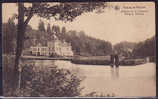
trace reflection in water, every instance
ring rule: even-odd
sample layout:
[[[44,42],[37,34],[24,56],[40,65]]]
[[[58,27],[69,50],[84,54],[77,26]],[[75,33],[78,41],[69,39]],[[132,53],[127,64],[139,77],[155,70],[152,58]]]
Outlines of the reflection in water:
[[[35,63],[36,66],[42,69],[48,69],[47,67],[51,68],[52,67],[56,65],[59,68],[63,68],[67,69],[72,70],[75,72],[79,72],[79,75],[82,76],[84,75],[86,77],[81,84],[81,86],[85,87],[82,93],[83,94],[89,93],[94,91],[103,93],[107,94],[111,94],[113,93],[118,96],[155,96],[156,94],[156,83],[155,79],[156,79],[155,73],[155,69],[156,65],[153,63],[149,63],[136,66],[121,66],[118,68],[111,68],[110,66],[98,65],[89,65],[77,64],[73,64],[69,61],[59,61],[49,60],[36,60]]]
[[[116,76],[118,79],[119,75],[119,67],[117,67],[116,70]]]
[[[111,77],[112,79],[116,79],[119,78],[119,67],[117,67],[113,66],[112,68],[111,66]]]

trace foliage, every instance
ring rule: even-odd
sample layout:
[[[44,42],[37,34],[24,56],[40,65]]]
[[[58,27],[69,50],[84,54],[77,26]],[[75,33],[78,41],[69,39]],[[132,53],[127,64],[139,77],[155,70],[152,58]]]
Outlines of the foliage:
[[[22,6],[22,3],[19,3],[18,7],[19,6],[21,5],[23,9],[23,10],[24,11],[18,10],[22,12],[18,12],[20,13],[24,12],[24,15],[26,18],[23,23],[24,23],[24,27],[26,27],[30,20],[33,16],[34,15],[36,14],[37,16],[49,19],[51,17],[52,17],[56,20],[66,21],[70,21],[74,20],[78,15],[79,17],[82,13],[87,12],[89,12],[95,10],[100,10],[106,7],[107,5],[106,3],[102,2],[79,2],[81,3],[75,2],[70,2],[72,3],[66,2],[61,2],[57,3],[29,3],[33,5],[28,7]],[[39,27],[39,31],[41,31],[41,32],[45,31],[44,24],[43,22],[40,22]],[[51,29],[56,33],[58,33],[60,31],[58,26],[55,26]],[[50,31],[49,26],[48,24],[47,31],[47,32]],[[26,32],[24,31],[23,31],[24,33]],[[23,34],[22,32],[21,34]],[[49,37],[48,35],[47,37]]]
[[[55,34],[59,34],[60,32],[60,27],[56,25],[53,25],[52,28],[52,32]]]
[[[59,40],[63,41],[64,39],[67,42],[71,43],[72,49],[75,55],[93,56],[103,56],[108,55],[111,51],[112,47],[111,43],[106,41],[87,36],[84,31],[82,31],[78,32],[74,30],[68,31],[67,32],[65,27],[62,27],[62,28],[57,25],[53,25],[51,30],[49,24],[47,27],[47,31],[41,31],[40,29],[36,30],[31,29],[27,30],[29,33],[26,34],[29,34],[28,37],[31,38],[26,41],[30,43],[26,43],[31,46],[26,47],[28,48],[33,45],[37,45],[39,43],[43,45],[41,46],[47,46],[47,42],[50,41],[52,41],[53,43],[54,37],[53,35],[55,35],[57,36]],[[45,25],[42,21],[43,25],[44,28],[45,26]],[[33,39],[37,40],[34,43]],[[79,45],[81,46],[78,46]]]
[[[2,26],[2,33],[3,33],[2,37],[3,35],[2,39],[3,37],[2,42],[3,43],[2,45],[3,51],[2,49],[3,53],[8,54],[9,54],[13,53],[16,46],[16,42],[15,44],[16,40],[16,38],[17,26],[15,24],[13,19],[11,18],[10,18],[7,23],[3,23]]]
[[[92,56],[101,56],[108,55],[111,51],[112,47],[111,43],[103,40],[97,39],[96,39],[92,37],[87,36],[84,31],[79,32],[73,31],[69,31],[66,33],[62,33],[62,38],[64,38],[67,42],[71,43],[72,47],[72,49],[76,55]]]
[[[25,75],[22,76],[24,81],[22,82],[28,82],[23,86],[26,88],[22,89],[26,92],[23,94],[28,94],[28,96],[39,96],[56,97],[77,96],[80,94],[81,88],[79,87],[80,85],[81,79],[79,78],[77,78],[77,76],[73,74],[68,70],[60,69],[58,69],[55,67],[49,71],[47,72],[41,70],[36,73],[33,71],[31,72],[30,70],[30,66],[26,67],[25,68],[23,71],[24,74],[28,74],[28,75]],[[27,78],[29,77],[27,76],[29,75],[33,75],[34,77]],[[35,73],[35,74],[29,74],[28,73]],[[28,92],[30,93],[27,93]]]
[[[126,57],[131,57],[132,55],[132,50],[135,48],[136,44],[136,43],[129,42],[125,41],[118,43],[114,45],[114,49],[117,50],[118,54],[121,55],[125,56]]]
[[[48,24],[47,27],[47,33],[49,33],[50,34],[52,30],[51,29],[50,24]]]
[[[61,32],[61,33],[65,34],[67,32],[65,27],[62,27]]]
[[[19,64],[19,60],[21,56],[23,49],[24,45],[24,41],[26,29],[27,26],[32,17],[36,14],[38,16],[49,19],[51,17],[52,17],[56,20],[61,20],[66,22],[67,21],[72,21],[78,16],[85,12],[89,12],[94,10],[97,9],[106,7],[104,2],[96,2],[78,3],[65,3],[60,2],[62,3],[32,3],[32,6],[26,7],[25,7],[24,3],[18,3],[18,17],[16,16],[18,19],[18,24],[17,37],[16,46],[17,44],[16,51],[16,55],[14,69],[15,75],[18,75],[19,71],[18,72]],[[15,83],[14,83],[13,86],[17,84]]]
[[[2,42],[2,48],[3,54],[14,54],[15,52],[16,44],[17,30],[17,26],[12,18],[10,18],[7,23],[3,23],[2,26],[2,34],[3,32],[2,39],[3,37]],[[37,32],[39,31],[32,29],[32,27],[28,25],[26,29],[27,34],[25,35],[24,40],[25,40],[24,45],[24,49],[29,48],[31,45],[32,47],[33,41],[32,37],[33,38],[37,37],[37,39],[40,35],[40,32],[38,36]]]
[[[22,49],[30,48],[35,42],[34,43],[34,38],[37,37],[38,38],[40,34],[40,32],[38,36],[37,34],[36,36],[37,30],[32,29],[32,27],[28,25],[26,29],[27,34],[26,32],[25,37],[24,48]]]
[[[13,57],[10,55],[3,55],[2,64],[3,65],[2,72],[3,86],[2,90],[3,88],[3,95],[7,95],[5,96],[11,95],[11,93],[12,83],[16,80],[14,79],[15,77],[13,70],[13,66],[12,66],[14,63],[14,57]]]
[[[134,49],[133,52],[134,57],[145,57],[152,56],[156,56],[156,41],[154,35],[153,37],[146,40],[142,42],[139,42]]]
[[[78,73],[65,69],[60,69],[55,66],[50,66],[53,68],[49,69],[39,69],[39,67],[36,67],[32,62],[28,64],[25,64],[25,60],[24,59],[24,63],[19,64],[22,65],[21,82],[21,88],[13,91],[14,95],[15,96],[30,96],[35,97],[39,96],[52,97],[68,97],[79,96],[82,89],[80,86],[80,82],[84,79],[82,77],[78,76]],[[14,58],[9,57],[11,56],[6,57],[6,56],[3,58],[7,59],[3,62],[4,64],[2,65],[6,68],[2,68],[4,69],[3,81],[4,86],[3,87],[4,91],[4,96],[13,96],[13,94],[11,94],[12,90],[9,88],[12,88],[12,82],[10,81],[14,81],[13,68],[11,65],[14,63]]]
[[[44,22],[40,20],[38,27],[38,30],[42,32],[45,32],[46,30],[44,24]]]
[[[25,16],[29,16],[31,14],[35,14],[41,17],[43,17],[49,19],[50,17],[54,17],[55,20],[61,20],[66,22],[69,21],[73,21],[76,17],[81,15],[82,13],[86,12],[90,12],[94,10],[100,10],[108,6],[107,5],[107,4],[103,2],[60,2],[58,3],[32,3],[32,7],[25,7]]]
[[[140,58],[149,57],[155,57],[156,55],[156,43],[155,38],[154,36],[150,38],[145,40],[138,43],[124,42],[119,43],[114,46],[114,50],[115,48],[119,53],[120,54],[121,54],[126,57]]]

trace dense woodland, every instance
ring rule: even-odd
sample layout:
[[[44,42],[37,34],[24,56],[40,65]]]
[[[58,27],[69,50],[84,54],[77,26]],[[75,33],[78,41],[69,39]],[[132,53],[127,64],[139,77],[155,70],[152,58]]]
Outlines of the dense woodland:
[[[138,58],[140,58],[149,57],[147,56],[152,57],[156,57],[156,43],[155,36],[154,36],[150,38],[149,38],[144,41],[142,41],[138,43],[133,43],[129,42],[125,41],[127,42],[122,42],[115,45],[114,48],[121,54],[122,54],[127,57]]]
[[[52,40],[54,39],[52,35],[56,34],[55,35],[62,41],[64,40],[67,42],[71,43],[73,52],[76,54],[74,55],[84,55],[88,56],[97,55],[97,56],[104,55],[108,55],[111,51],[112,47],[111,43],[106,41],[93,38],[86,35],[84,31],[82,31],[78,32],[74,30],[68,31],[67,32],[65,27],[60,28],[59,26],[55,25],[54,24],[51,28],[50,24],[47,25],[47,28],[45,28],[45,26],[44,22],[40,21],[39,23],[38,30],[35,30],[30,27],[32,26],[28,26],[26,30],[27,34],[26,36],[25,34],[25,38],[24,49],[30,48],[29,47],[38,44],[36,43],[40,43],[44,46],[47,46],[47,42]],[[3,52],[6,53],[8,53],[13,52],[13,48],[17,45],[15,45],[16,31],[16,26],[14,22],[10,20],[9,19],[8,23],[3,24],[3,31],[5,35],[4,36],[4,48]],[[9,36],[9,41],[7,40],[8,38]],[[11,28],[10,30],[9,28],[10,26]],[[8,47],[11,46],[13,47]],[[12,42],[10,42],[11,40]],[[11,43],[15,43],[13,44]],[[8,30],[7,28],[8,27]],[[13,35],[15,36],[12,36]]]
[[[60,27],[56,25],[54,25],[51,27],[49,23],[46,27],[43,21],[40,21],[39,23],[38,30],[32,29],[31,26],[27,26],[25,38],[24,49],[30,48],[29,47],[38,44],[36,43],[40,43],[44,46],[47,46],[47,41],[53,40],[54,39],[52,35],[56,34],[55,35],[62,41],[64,40],[67,42],[71,43],[73,52],[76,54],[74,55],[93,56],[103,56],[108,55],[111,53],[112,47],[111,43],[106,41],[102,40],[87,36],[84,31],[76,32],[78,31],[73,30],[67,31],[65,27]],[[134,43],[128,42],[127,41],[121,42],[115,45],[114,44],[114,49],[116,49],[119,53],[120,54],[127,57],[140,57],[155,56],[156,54],[156,43],[154,35],[153,37],[146,40],[138,43]],[[3,23],[2,29],[3,33],[3,53],[8,54],[13,53],[14,50],[16,46],[16,33],[17,27],[12,18],[10,18],[7,23]]]
[[[134,49],[133,50],[133,56],[136,57],[143,57],[152,56],[156,57],[156,41],[155,36],[152,37],[144,41],[137,43]]]
[[[127,57],[131,57],[132,56],[132,52],[135,47],[137,44],[138,43],[133,43],[125,41],[118,43],[114,45],[114,50],[115,48],[118,52],[120,54]]]
[[[2,40],[2,45],[3,51],[2,49],[3,53],[8,54],[13,53],[13,50],[16,46],[16,36],[17,32],[16,34],[17,30],[17,27],[13,21],[12,19],[9,19],[7,23],[3,23],[2,28],[2,37],[3,35]]]

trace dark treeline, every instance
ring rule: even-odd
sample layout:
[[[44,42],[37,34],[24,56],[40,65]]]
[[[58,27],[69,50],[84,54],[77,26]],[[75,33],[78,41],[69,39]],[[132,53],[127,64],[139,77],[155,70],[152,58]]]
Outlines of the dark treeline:
[[[78,32],[74,30],[67,31],[65,27],[60,28],[59,26],[55,25],[54,24],[51,28],[50,24],[47,25],[47,28],[45,28],[44,22],[40,21],[39,26],[37,31],[39,32],[37,33],[35,38],[37,38],[38,42],[43,43],[45,43],[45,44],[42,45],[44,45],[47,43],[45,42],[50,41],[54,39],[54,33],[58,38],[59,40],[69,42],[67,43],[71,43],[72,49],[75,55],[92,56],[102,56],[100,55],[104,56],[107,55],[111,52],[112,46],[110,42],[106,42],[106,41],[93,38],[86,35],[84,31],[83,31]],[[42,34],[42,38],[41,36]]]
[[[32,26],[27,26],[26,31],[27,32],[25,36],[24,49],[26,49],[31,48],[29,47],[37,44],[40,43],[44,46],[46,46],[48,41],[50,41],[54,39],[54,34],[60,39],[58,40],[65,41],[71,43],[72,47],[72,49],[75,55],[92,56],[104,56],[110,54],[112,47],[111,43],[106,41],[90,37],[86,35],[84,31],[77,32],[76,30],[67,31],[65,27],[60,28],[59,26],[55,25],[54,25],[51,27],[49,23],[46,28],[44,22],[40,21],[39,23],[38,30],[35,30],[30,27]],[[17,27],[13,21],[12,19],[8,20],[8,23],[4,23],[2,28],[3,32],[3,53],[12,53],[16,46],[16,33]]]
[[[73,31],[68,31],[67,33],[63,34],[64,37],[66,41],[71,43],[72,47],[72,49],[76,55],[91,56],[104,56],[110,54],[111,50],[112,50],[112,46],[111,43],[106,41],[97,39],[87,36],[84,32],[84,31],[79,32]]]
[[[3,23],[2,28],[2,33],[3,33],[2,37],[3,35],[2,40],[2,45],[3,51],[2,49],[3,53],[8,53],[9,54],[13,52],[13,50],[16,46],[16,37],[17,27],[15,23],[14,24],[13,19],[10,18],[7,23]]]
[[[111,43],[106,41],[90,37],[86,35],[84,31],[77,32],[76,30],[67,31],[65,27],[60,28],[59,26],[55,25],[54,25],[51,27],[49,23],[46,28],[44,22],[40,21],[39,23],[38,30],[35,30],[30,27],[32,26],[27,26],[26,30],[27,34],[26,33],[25,38],[24,49],[30,48],[30,46],[36,45],[39,43],[40,43],[44,46],[46,46],[48,41],[50,41],[54,39],[54,33],[61,41],[65,40],[67,42],[71,43],[72,47],[72,49],[75,55],[92,56],[99,56],[108,55],[111,53],[112,47]],[[114,49],[116,49],[119,53],[120,54],[126,57],[135,57],[135,58],[139,57],[156,56],[156,41],[154,36],[144,41],[138,43],[134,43],[128,42],[127,41],[121,42],[115,45],[114,44]],[[16,45],[16,38],[17,26],[14,22],[12,18],[10,18],[7,23],[3,23],[2,26],[3,37],[2,41],[3,53],[8,54],[12,53],[15,51]]]
[[[156,43],[155,36],[152,37],[138,43],[124,42],[119,43],[114,46],[114,47],[119,53],[120,54],[126,57],[139,58],[151,57],[155,58],[156,54]]]
[[[146,57],[150,56],[151,57],[155,57],[156,55],[156,43],[155,36],[152,37],[144,41],[138,43],[133,50],[133,56],[136,57]]]
[[[115,45],[114,46],[114,50],[115,48],[118,52],[120,54],[126,57],[131,57],[132,56],[132,52],[136,45],[136,43],[129,42],[125,41],[118,43]]]

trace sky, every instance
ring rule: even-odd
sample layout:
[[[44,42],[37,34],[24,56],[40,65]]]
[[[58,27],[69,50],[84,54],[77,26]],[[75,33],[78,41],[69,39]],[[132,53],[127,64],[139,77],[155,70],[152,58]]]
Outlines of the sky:
[[[115,44],[123,41],[136,42],[142,41],[155,35],[155,4],[152,2],[110,2],[112,3],[108,3],[109,7],[104,9],[104,13],[98,14],[94,12],[89,13],[85,13],[80,16],[77,17],[73,22],[69,22],[65,23],[60,21],[55,21],[52,17],[51,20],[47,20],[36,16],[35,14],[31,20],[30,19],[29,25],[31,25],[33,29],[37,29],[39,21],[39,20],[43,20],[46,25],[50,22],[51,26],[54,25],[65,26],[67,30],[85,31],[85,33],[89,36],[107,41],[109,41],[113,44]],[[15,3],[3,3],[2,6],[2,18],[3,23],[8,21],[9,18],[15,13],[17,13],[17,7]],[[117,6],[121,9],[115,10],[110,6]],[[134,15],[130,15],[128,14],[133,14]]]

